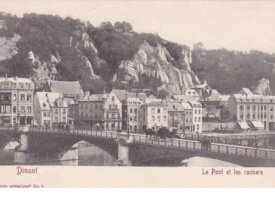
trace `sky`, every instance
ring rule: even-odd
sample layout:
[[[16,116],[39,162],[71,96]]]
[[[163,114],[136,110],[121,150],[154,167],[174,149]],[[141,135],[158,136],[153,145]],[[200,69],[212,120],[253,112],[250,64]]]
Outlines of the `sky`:
[[[142,32],[158,33],[162,38],[192,47],[193,43],[202,42],[205,48],[211,49],[216,48],[225,48],[233,50],[237,50],[248,51],[254,49],[271,53],[275,53],[275,1],[181,1],[174,0],[170,1],[160,0],[142,1],[122,1],[116,0],[110,1],[74,0],[23,0],[19,1],[13,0],[6,1],[0,0],[0,11],[9,13],[21,16],[25,13],[51,14],[63,17],[69,16],[83,20],[89,20],[93,25],[98,26],[101,22],[106,21],[114,22],[123,20],[131,23],[135,31]]]

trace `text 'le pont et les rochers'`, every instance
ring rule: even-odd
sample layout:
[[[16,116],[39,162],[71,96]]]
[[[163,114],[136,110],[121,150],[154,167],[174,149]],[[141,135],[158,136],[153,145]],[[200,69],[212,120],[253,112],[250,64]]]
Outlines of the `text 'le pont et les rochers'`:
[[[201,172],[202,175],[218,176],[221,175],[260,175],[258,176],[263,175],[263,170],[257,169],[239,169],[235,168],[223,169],[207,168],[203,168]]]

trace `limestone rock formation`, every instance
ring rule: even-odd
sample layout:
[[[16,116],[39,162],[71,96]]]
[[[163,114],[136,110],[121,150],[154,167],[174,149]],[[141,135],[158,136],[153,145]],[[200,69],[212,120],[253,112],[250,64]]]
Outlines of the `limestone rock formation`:
[[[167,91],[172,94],[180,94],[183,89],[191,87],[195,84],[200,83],[198,79],[191,69],[190,65],[192,60],[191,57],[191,52],[186,50],[182,49],[182,53],[181,57],[179,61],[179,67],[177,67],[170,62],[169,60],[173,59],[170,54],[168,50],[162,45],[158,44],[155,48],[145,41],[139,48],[138,52],[134,56],[132,59],[123,61],[119,65],[117,73],[114,78],[114,80],[119,81],[131,82],[129,81],[137,82],[142,81],[142,78],[146,77],[153,80],[156,79],[160,81],[159,89],[163,89]]]
[[[267,95],[271,95],[272,93],[270,87],[270,83],[269,79],[263,78],[260,80],[259,81],[259,82],[257,86],[254,91],[256,94]]]

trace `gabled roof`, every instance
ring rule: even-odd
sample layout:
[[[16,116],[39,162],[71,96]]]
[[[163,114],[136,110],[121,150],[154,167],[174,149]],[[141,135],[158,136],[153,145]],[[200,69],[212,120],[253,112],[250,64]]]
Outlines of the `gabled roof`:
[[[140,93],[128,92],[125,90],[114,89],[111,91],[115,93],[115,94],[121,102],[124,100],[126,100],[127,96],[128,97],[134,98],[137,97],[143,101],[145,101],[145,100],[147,97],[148,96],[144,93]]]
[[[63,98],[63,95],[59,93],[45,92],[37,92],[36,94],[40,108],[42,109],[40,110],[51,110],[51,108],[56,106],[55,103],[59,98]],[[66,107],[68,106],[65,100],[62,101],[64,101],[63,103],[64,107]]]
[[[91,94],[93,95],[86,96],[78,101],[79,102],[94,101],[102,101],[108,97],[108,94]]]
[[[250,89],[246,88],[242,88],[240,92],[238,93],[240,94],[249,95],[253,95],[252,91]]]
[[[185,110],[189,110],[193,108],[192,107],[189,103],[185,102],[184,102],[182,103],[181,103],[183,107]]]
[[[69,96],[83,95],[84,93],[80,84],[79,81],[61,81],[47,80],[47,83],[49,87],[51,92],[53,92],[60,93],[66,96],[68,95]]]
[[[182,103],[175,102],[173,103],[168,103],[168,111],[184,111],[185,109]]]
[[[192,107],[201,108],[202,106],[200,102],[196,101],[189,101],[189,103],[190,103]]]

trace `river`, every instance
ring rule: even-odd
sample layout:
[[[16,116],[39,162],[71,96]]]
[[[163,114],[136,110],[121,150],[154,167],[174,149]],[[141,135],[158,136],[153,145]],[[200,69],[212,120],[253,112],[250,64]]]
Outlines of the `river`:
[[[82,141],[72,146],[69,150],[68,150],[58,155],[58,159],[50,161],[46,161],[42,159],[34,159],[35,163],[29,163],[29,165],[43,165],[78,166],[112,166],[116,165],[116,160],[112,156],[90,143]],[[169,158],[156,160],[139,166],[153,166],[161,167],[170,166],[174,167],[183,166],[183,164],[188,167],[210,166],[225,167],[234,166],[238,166],[225,161],[221,161],[213,159],[200,157],[193,157],[186,160],[179,159],[175,158]],[[19,165],[16,163],[14,163],[14,156],[15,152],[12,150],[0,150],[0,165]]]

